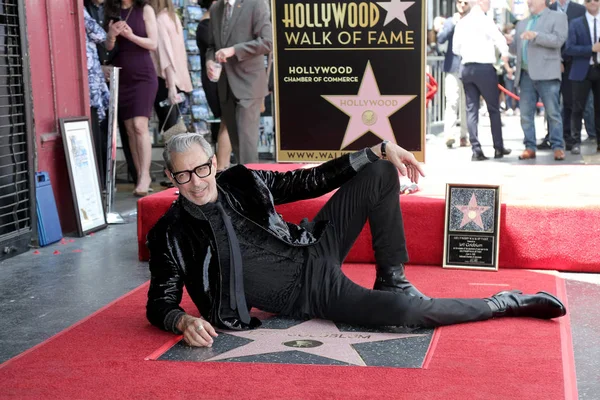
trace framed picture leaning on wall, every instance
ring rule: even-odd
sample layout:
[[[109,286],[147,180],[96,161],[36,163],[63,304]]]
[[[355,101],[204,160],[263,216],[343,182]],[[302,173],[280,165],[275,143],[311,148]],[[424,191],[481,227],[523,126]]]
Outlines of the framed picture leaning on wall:
[[[86,116],[73,118],[60,119],[61,130],[66,161],[77,219],[78,231],[79,236],[84,236],[89,233],[102,229],[107,226],[104,209],[98,168],[96,160],[89,120]]]

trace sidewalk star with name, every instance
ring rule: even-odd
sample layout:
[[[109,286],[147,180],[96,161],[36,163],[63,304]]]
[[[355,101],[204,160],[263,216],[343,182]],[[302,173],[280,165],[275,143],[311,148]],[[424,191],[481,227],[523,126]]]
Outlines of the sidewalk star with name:
[[[205,360],[206,361],[214,361],[232,358],[279,352],[299,351],[347,363],[353,365],[366,366],[366,364],[352,345],[360,343],[380,342],[388,340],[426,336],[426,334],[411,334],[364,332],[342,332],[333,322],[326,320],[312,319],[286,329],[260,329],[245,331],[227,331],[226,334],[252,340],[252,342]]]

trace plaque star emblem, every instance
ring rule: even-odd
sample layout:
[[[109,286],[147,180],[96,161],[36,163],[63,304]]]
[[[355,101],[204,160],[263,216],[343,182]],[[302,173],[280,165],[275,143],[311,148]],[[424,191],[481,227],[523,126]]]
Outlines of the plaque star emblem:
[[[386,18],[384,22],[384,26],[396,19],[400,20],[404,25],[408,26],[407,20],[404,12],[416,2],[412,1],[392,0],[389,2],[377,2],[378,5],[387,11]]]
[[[350,118],[341,146],[342,149],[367,133],[371,132],[383,140],[388,140],[396,144],[396,139],[390,122],[388,118],[416,97],[416,95],[381,95],[370,62],[368,62],[357,95],[321,95],[327,101],[349,116]]]
[[[215,361],[238,357],[280,352],[299,351],[359,366],[367,366],[359,354],[354,348],[352,344],[376,342],[388,340],[422,336],[426,334],[411,334],[364,332],[343,332],[332,322],[327,320],[313,319],[285,329],[260,329],[245,331],[227,331],[226,334],[253,340],[249,343],[205,360],[206,361]]]
[[[469,202],[468,205],[464,205],[454,206],[458,209],[463,213],[463,216],[460,227],[461,228],[470,222],[473,222],[482,229],[484,229],[483,222],[481,218],[481,214],[490,209],[490,206],[478,206],[476,198],[474,193],[473,193]]]

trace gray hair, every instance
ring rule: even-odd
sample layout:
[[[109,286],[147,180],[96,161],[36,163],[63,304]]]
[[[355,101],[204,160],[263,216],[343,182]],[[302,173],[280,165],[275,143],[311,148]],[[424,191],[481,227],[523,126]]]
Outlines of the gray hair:
[[[165,147],[163,151],[163,158],[168,169],[172,171],[172,153],[181,153],[187,151],[194,144],[199,144],[208,158],[212,157],[214,153],[211,145],[205,140],[203,136],[197,133],[184,133],[173,136],[165,143]]]

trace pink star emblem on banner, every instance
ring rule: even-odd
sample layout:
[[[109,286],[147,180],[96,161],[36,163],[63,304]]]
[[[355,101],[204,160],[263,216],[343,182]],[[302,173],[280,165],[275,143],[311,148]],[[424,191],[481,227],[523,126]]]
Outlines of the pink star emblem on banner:
[[[474,192],[468,204],[469,205],[454,206],[458,209],[463,213],[463,216],[460,227],[461,228],[470,222],[473,222],[482,229],[484,229],[483,222],[480,215],[492,207],[488,206],[478,206],[476,198]]]
[[[416,97],[416,95],[381,95],[370,62],[368,62],[357,95],[322,95],[322,97],[350,117],[350,118],[341,147],[341,150],[370,131],[381,139],[396,143],[396,139],[390,122],[388,118]]]

